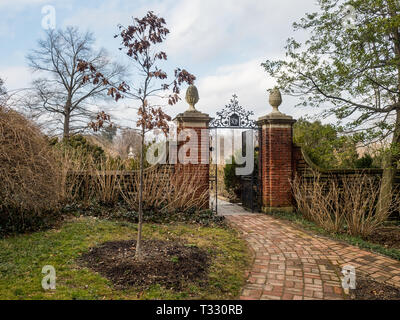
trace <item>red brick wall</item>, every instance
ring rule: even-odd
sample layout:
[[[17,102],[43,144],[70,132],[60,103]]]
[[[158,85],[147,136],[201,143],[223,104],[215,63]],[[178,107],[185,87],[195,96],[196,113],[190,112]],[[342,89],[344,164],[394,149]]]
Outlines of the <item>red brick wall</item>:
[[[263,207],[291,207],[293,204],[293,200],[290,182],[293,176],[293,142],[292,127],[276,127],[268,125],[262,129],[262,146],[261,150],[262,154],[262,178],[262,197]]]
[[[197,136],[197,140],[187,138],[186,143],[184,141],[178,142],[178,146],[177,150],[178,154],[180,149],[183,145],[193,148],[193,152],[197,148],[197,152],[187,153],[187,159],[196,160],[197,156],[197,164],[188,164],[180,163],[178,155],[177,158],[178,163],[175,165],[176,171],[174,172],[179,172],[183,175],[193,177],[194,175],[197,180],[199,188],[197,192],[199,195],[205,192],[209,191],[209,145],[209,133],[208,129],[191,127],[187,126],[183,127],[182,126],[178,128],[178,134],[183,129],[190,129],[196,132]],[[207,202],[206,208],[210,207],[207,200]],[[201,134],[203,129],[203,135]]]

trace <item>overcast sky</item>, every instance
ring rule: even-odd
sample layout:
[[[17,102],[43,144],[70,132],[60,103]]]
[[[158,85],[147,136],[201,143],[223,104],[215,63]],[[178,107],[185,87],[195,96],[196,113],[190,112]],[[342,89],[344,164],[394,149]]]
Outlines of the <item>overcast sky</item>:
[[[117,27],[119,23],[127,25],[133,17],[143,17],[148,9],[165,18],[170,31],[165,46],[169,58],[166,68],[181,67],[196,75],[197,79],[196,84],[199,90],[200,100],[196,108],[213,116],[228,103],[232,94],[236,93],[242,106],[255,112],[255,118],[269,113],[271,109],[268,104],[267,89],[274,87],[274,80],[268,77],[260,64],[267,59],[284,58],[284,46],[288,37],[297,36],[292,30],[292,23],[299,20],[307,12],[316,11],[315,0],[145,0],[107,0],[0,0],[0,40],[1,44],[0,57],[0,76],[5,80],[7,89],[28,88],[32,76],[26,65],[25,57],[30,50],[36,47],[37,40],[45,35],[41,24],[43,17],[42,8],[47,5],[53,5],[56,11],[56,24],[57,28],[73,25],[84,31],[88,30],[93,32],[97,40],[96,46],[105,47],[113,58],[123,60],[123,54],[117,49],[120,42],[112,36],[118,31]],[[295,100],[290,97],[285,97],[280,110],[297,118],[308,111],[294,108]],[[124,106],[126,101],[115,105],[115,116],[123,121],[134,120],[136,111],[127,111]],[[173,116],[187,108],[186,102],[180,102],[177,106],[171,107],[168,112]]]

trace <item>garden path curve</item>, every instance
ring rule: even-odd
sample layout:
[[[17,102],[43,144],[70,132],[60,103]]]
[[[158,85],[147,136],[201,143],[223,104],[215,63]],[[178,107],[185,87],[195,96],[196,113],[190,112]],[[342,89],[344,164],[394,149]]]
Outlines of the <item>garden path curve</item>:
[[[226,219],[235,228],[240,231],[243,237],[248,243],[254,254],[253,264],[247,272],[247,282],[242,290],[240,299],[256,300],[261,299],[307,300],[314,299],[344,299],[340,276],[341,268],[346,265],[355,266],[357,274],[368,275],[377,281],[400,287],[400,262],[381,255],[369,252],[356,247],[307,232],[288,221],[281,220],[267,215],[246,213],[226,215]]]

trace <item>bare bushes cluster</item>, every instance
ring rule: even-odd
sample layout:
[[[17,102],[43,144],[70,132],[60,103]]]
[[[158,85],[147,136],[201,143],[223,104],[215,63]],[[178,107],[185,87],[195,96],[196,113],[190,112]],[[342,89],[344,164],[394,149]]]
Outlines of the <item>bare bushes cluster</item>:
[[[20,114],[0,105],[0,233],[36,230],[43,226],[47,226],[69,211],[74,213],[81,209],[86,212],[93,209],[101,211],[105,209],[115,212],[121,209],[123,213],[137,211],[138,207],[139,172],[132,170],[132,159],[122,160],[118,158],[109,157],[95,148],[90,147],[84,138],[73,137],[66,141],[50,140],[41,133],[39,128]],[[144,209],[156,213],[185,212],[199,208],[204,208],[208,201],[208,193],[199,189],[197,176],[176,174],[167,165],[145,169],[144,194]]]
[[[208,190],[202,190],[198,182],[199,178],[199,174],[193,174],[171,173],[168,168],[156,167],[146,170],[144,175],[143,194],[143,205],[144,211],[158,210],[163,213],[185,212],[204,208],[209,200]],[[121,188],[123,198],[128,205],[132,210],[137,211],[139,206],[139,174],[129,176],[128,181],[125,181]]]
[[[123,206],[132,211],[138,212],[140,181],[140,175],[138,170],[132,170],[132,159],[113,158],[108,156],[96,157],[87,152],[81,152],[81,149],[60,145],[63,156],[63,178],[62,187],[63,203],[74,206],[86,210],[99,205],[109,208]],[[200,177],[195,173],[186,174],[182,172],[175,172],[171,166],[158,165],[145,169],[144,173],[143,194],[143,205],[145,211],[161,212],[185,212],[199,208],[205,208],[208,201],[208,191],[201,192],[198,182]]]
[[[33,228],[38,221],[44,219],[47,213],[56,212],[59,206],[61,181],[60,166],[56,153],[49,145],[47,140],[36,126],[20,114],[4,106],[0,106],[0,205],[0,225],[1,231],[9,229],[13,231],[23,231]]]
[[[93,157],[84,155],[82,153],[79,149],[65,148],[60,153],[62,165],[62,180],[61,184],[62,188],[62,202],[66,205],[74,205],[78,203],[88,206],[94,194],[93,182],[92,181],[93,164],[94,162]]]
[[[93,180],[94,188],[93,188],[99,202],[105,205],[112,206],[116,204],[121,198],[121,191],[120,187],[121,183],[121,178],[123,178],[123,172],[117,170],[123,166],[119,161],[116,161],[111,158],[108,158],[101,161],[98,165],[97,170],[94,170]]]
[[[126,165],[125,161],[120,160],[105,156],[100,158],[93,157],[92,155],[84,154],[78,149],[67,148],[63,150],[63,198],[65,204],[74,205],[78,204],[85,208],[90,206],[93,202],[97,202],[102,205],[112,206],[116,205],[121,198],[120,191],[120,178]]]
[[[83,157],[72,149],[64,153],[63,170],[63,199],[66,204],[78,204],[85,209],[95,203],[109,207],[124,205],[132,211],[138,211],[139,199],[140,178],[139,171],[125,170],[129,165],[128,160],[118,160],[108,157],[98,161],[87,155]],[[186,212],[204,208],[208,202],[208,194],[207,190],[202,191],[198,183],[199,177],[196,173],[192,174],[174,173],[170,166],[154,166],[145,170],[143,188],[143,203],[144,211],[159,211],[165,213]]]
[[[368,236],[384,223],[393,212],[398,209],[400,203],[399,198],[397,193],[386,195],[392,199],[392,205],[388,211],[378,210],[377,206],[379,194],[380,177],[365,174],[345,175],[336,177],[332,176],[328,178],[322,176],[315,172],[312,177],[296,177],[292,183],[293,192],[299,212],[307,219],[314,222],[328,231],[338,233],[346,233],[356,236]]]

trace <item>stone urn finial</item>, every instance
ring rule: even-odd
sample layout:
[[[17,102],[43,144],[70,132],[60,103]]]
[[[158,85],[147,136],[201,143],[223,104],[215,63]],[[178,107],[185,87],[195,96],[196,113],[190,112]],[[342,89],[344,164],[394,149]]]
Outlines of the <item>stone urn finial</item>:
[[[278,87],[273,88],[275,89],[270,90],[269,102],[273,109],[272,113],[280,113],[279,109],[278,108],[282,103],[282,97],[280,91]]]
[[[131,146],[129,146],[128,155],[128,159],[133,159],[135,156],[133,151],[133,147]]]
[[[192,85],[190,85],[187,90],[186,93],[186,100],[190,107],[189,108],[187,111],[198,111],[195,109],[195,105],[199,100],[199,95],[196,86]]]

